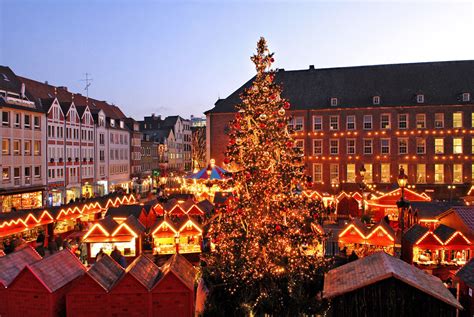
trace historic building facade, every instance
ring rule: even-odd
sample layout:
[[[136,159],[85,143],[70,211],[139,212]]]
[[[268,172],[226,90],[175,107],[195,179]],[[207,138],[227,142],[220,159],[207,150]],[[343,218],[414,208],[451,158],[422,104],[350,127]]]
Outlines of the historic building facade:
[[[337,189],[357,190],[362,180],[381,189],[389,189],[395,182],[401,165],[409,176],[409,183],[438,197],[447,197],[453,189],[459,195],[465,194],[470,187],[474,178],[474,104],[473,100],[474,86],[474,61],[461,61],[352,67],[325,69],[315,69],[312,65],[308,70],[290,71],[278,70],[274,80],[282,85],[283,96],[291,102],[289,126],[294,133],[295,145],[304,151],[307,174],[312,177],[314,188],[331,192]],[[239,95],[243,89],[251,84],[250,80],[227,98],[218,100],[213,108],[207,112],[207,156],[222,164],[230,122],[234,116],[234,105],[240,102]],[[364,177],[361,176],[360,170],[365,170]]]

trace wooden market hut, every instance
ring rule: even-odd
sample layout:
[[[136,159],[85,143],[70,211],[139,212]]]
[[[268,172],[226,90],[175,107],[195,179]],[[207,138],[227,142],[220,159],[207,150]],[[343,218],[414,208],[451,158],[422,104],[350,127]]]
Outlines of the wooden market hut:
[[[109,308],[110,316],[139,317],[150,315],[150,298],[149,291],[159,277],[160,273],[159,267],[150,259],[146,255],[141,255],[134,260],[128,267],[124,276],[114,286],[109,293]]]
[[[176,228],[174,223],[168,218],[164,217],[153,226],[150,231],[154,242],[153,243],[154,247],[153,249],[155,254],[172,254],[176,253],[176,246],[177,242],[176,240],[179,235],[178,228]]]
[[[456,309],[463,309],[460,304],[443,284],[440,279],[383,252],[378,252],[371,255],[331,270],[325,275],[323,297],[331,301],[331,312],[333,316],[386,316],[390,317],[409,316],[456,316]]]
[[[443,243],[429,228],[416,224],[415,224],[404,233],[402,245],[402,259],[408,263],[414,263],[420,265],[437,265],[441,260],[441,255],[443,247]]]
[[[9,302],[7,298],[8,293],[6,288],[8,287],[17,276],[26,266],[38,261],[41,260],[41,256],[30,246],[25,246],[25,247],[5,256],[0,257],[0,298],[6,299],[5,300],[4,304],[0,305],[0,316],[9,316],[8,311],[8,306]]]
[[[336,212],[337,210],[337,217],[343,219],[347,219],[350,217],[360,217],[361,215],[358,202],[355,198],[350,196],[346,194],[341,197],[338,202],[337,205]]]
[[[201,249],[202,235],[203,231],[201,227],[197,221],[192,217],[188,217],[183,219],[177,226],[178,227],[179,241],[179,253],[200,253]]]
[[[346,255],[350,255],[354,251],[359,257],[363,255],[365,251],[366,236],[369,232],[367,227],[360,219],[356,218],[344,228],[339,235],[338,240],[340,249],[346,248]]]
[[[460,302],[464,308],[464,310],[460,312],[460,317],[472,317],[474,314],[474,257],[469,262],[462,267],[456,274],[456,277],[459,283],[459,298]]]
[[[86,270],[77,257],[68,250],[63,250],[25,267],[15,279],[7,290],[7,295],[9,303],[9,316],[15,317],[32,316],[64,316],[66,313],[66,295],[71,288],[72,282],[84,274]]]
[[[116,221],[120,223],[121,222],[125,221],[128,217],[132,215],[136,218],[138,219],[142,216],[140,215],[143,214],[147,215],[149,210],[152,208],[152,205],[143,205],[139,204],[141,205],[123,205],[115,207],[110,208],[106,211],[105,217],[110,216]]]
[[[395,248],[399,245],[399,240],[397,244],[397,237],[395,232],[391,226],[383,219],[370,228],[370,229],[366,237],[366,244],[369,249],[369,254],[378,251],[383,251],[394,256],[395,252]]]
[[[444,224],[461,232],[471,241],[474,241],[474,206],[454,206],[445,212],[439,215],[437,218],[441,224]]]
[[[194,314],[194,282],[196,275],[196,270],[191,263],[186,260],[183,256],[175,253],[162,267],[162,273],[158,281],[151,291],[152,316],[169,316],[192,317]]]
[[[170,199],[163,205],[166,215],[173,218],[177,217],[181,217],[186,216],[186,214],[187,210],[185,210],[180,202],[176,199]]]
[[[448,265],[461,266],[467,263],[472,255],[471,253],[474,248],[470,240],[469,240],[459,231],[443,224],[441,224],[432,232],[443,242],[443,248],[441,256],[441,263]]]
[[[115,285],[125,274],[125,270],[108,255],[105,255],[97,262],[81,277],[73,282],[71,289],[67,295],[67,316],[72,317],[102,317],[111,316],[109,309],[109,292]]]

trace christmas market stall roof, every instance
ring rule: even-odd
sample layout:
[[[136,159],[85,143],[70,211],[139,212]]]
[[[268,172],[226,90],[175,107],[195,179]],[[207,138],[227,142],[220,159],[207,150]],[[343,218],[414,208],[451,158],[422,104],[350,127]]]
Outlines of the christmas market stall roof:
[[[229,173],[228,172],[222,168],[218,166],[213,164],[214,165],[209,165],[208,167],[204,168],[197,172],[187,177],[185,177],[189,179],[204,180],[210,179],[211,180],[222,180],[226,178],[227,178],[225,174]],[[208,174],[208,171],[210,171],[210,174]]]
[[[456,233],[456,230],[450,227],[443,224],[441,224],[432,232],[444,243]]]
[[[111,257],[106,254],[104,254],[101,259],[92,266],[87,272],[102,288],[108,292],[112,289],[115,284],[124,276],[125,270],[115,261]]]
[[[474,238],[474,206],[456,206],[451,208],[437,217],[438,220],[443,221],[443,218],[453,215],[461,222],[463,228],[457,228],[465,234],[470,238]]]
[[[418,224],[415,224],[406,231],[403,236],[403,239],[410,242],[411,244],[415,244],[421,238],[429,231],[429,228],[422,226]]]
[[[470,288],[474,289],[474,258],[470,258],[472,259],[460,269],[456,274],[456,276],[469,286]]]
[[[422,221],[425,220],[434,220],[439,215],[448,210],[452,207],[452,203],[432,201],[425,201],[427,202],[420,201],[415,202],[410,202],[410,208],[412,213],[416,213],[418,219]]]
[[[324,287],[323,293],[325,298],[332,298],[376,283],[390,278],[394,278],[438,299],[458,309],[463,309],[460,304],[443,284],[440,279],[383,252],[378,252],[371,255],[355,261],[329,271],[325,276]]]
[[[74,254],[72,254],[70,250],[65,249],[30,265],[25,268],[29,269],[32,272],[48,291],[52,293],[84,274],[87,270]]]
[[[167,274],[172,273],[181,280],[182,283],[187,286],[190,290],[194,290],[194,282],[196,274],[196,270],[193,265],[182,256],[183,255],[175,254],[167,260],[161,269],[162,273],[162,277],[158,283],[159,284],[160,282]]]
[[[206,199],[201,201],[196,205],[205,213],[211,213],[213,211],[214,207],[214,205],[208,200]]]
[[[26,246],[23,248],[19,249],[12,253],[2,257],[0,257],[0,284],[3,284],[4,287],[7,287],[14,279],[26,266],[38,261],[41,260],[41,256],[30,246]]]
[[[131,263],[127,270],[130,274],[144,286],[149,290],[155,285],[157,281],[161,274],[160,268],[146,255],[142,254]]]
[[[106,216],[111,216],[114,218],[126,218],[130,216],[131,215],[136,216],[134,217],[139,218],[142,211],[148,212],[152,207],[152,205],[148,204],[144,205],[122,205],[117,207],[109,208],[106,213]]]

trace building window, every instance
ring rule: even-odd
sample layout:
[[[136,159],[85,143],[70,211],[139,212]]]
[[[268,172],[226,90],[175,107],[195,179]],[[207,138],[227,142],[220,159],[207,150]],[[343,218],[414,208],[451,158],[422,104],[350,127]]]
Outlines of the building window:
[[[372,123],[373,119],[372,115],[364,115],[363,118],[363,126],[364,130],[371,130],[372,128]]]
[[[34,116],[34,129],[36,130],[40,130],[41,128],[41,124],[40,117],[38,116]]]
[[[323,175],[322,164],[315,163],[314,165],[313,163],[313,181],[316,183],[322,183],[323,181]]]
[[[424,95],[422,94],[418,94],[416,97],[417,104],[418,103],[424,103]]]
[[[426,164],[417,164],[416,181],[416,183],[421,184],[426,183]]]
[[[382,139],[380,140],[381,144],[381,154],[390,154],[390,139]]]
[[[356,179],[355,164],[347,164],[347,175],[346,182],[349,183],[355,183]]]
[[[24,128],[29,129],[31,128],[31,124],[30,119],[31,119],[30,115],[25,114],[24,117]]]
[[[339,130],[339,116],[330,116],[330,130]]]
[[[14,140],[13,143],[13,154],[17,156],[21,155],[21,140]]]
[[[2,114],[2,125],[5,126],[9,126],[10,124],[10,113],[6,111],[3,111]]]
[[[313,155],[322,155],[323,153],[323,141],[320,139],[316,139],[314,140],[313,141]]]
[[[3,167],[2,170],[2,180],[5,181],[9,181],[10,179],[10,167]]]
[[[302,139],[299,139],[295,140],[295,148],[301,151],[302,152],[304,152],[304,140]],[[126,156],[127,152],[125,151],[124,151]]]
[[[356,152],[356,140],[354,139],[348,139],[346,140],[347,144],[347,154],[350,155],[355,154]]]
[[[416,114],[416,128],[419,129],[425,129],[426,127],[426,115],[424,114]]]
[[[408,127],[408,114],[399,114],[398,117],[398,128],[401,129],[407,129]]]
[[[390,163],[382,163],[381,166],[381,183],[390,183]]]
[[[419,154],[425,154],[426,152],[426,140],[423,138],[416,138],[416,153]]]
[[[373,96],[373,105],[379,105],[380,103],[380,96]]]
[[[454,113],[453,114],[453,128],[462,128],[463,124],[462,123],[462,112],[456,112]]]
[[[474,112],[472,113],[471,114],[471,127],[473,127],[474,129]]]
[[[10,155],[10,139],[8,139],[4,138],[3,140],[2,138],[2,155]]]
[[[34,141],[34,155],[37,156],[41,155],[41,141]]]
[[[319,131],[323,129],[323,121],[322,116],[313,116],[313,130],[315,131]]]
[[[465,102],[469,102],[470,100],[470,93],[466,92],[462,94],[462,101]]]
[[[15,118],[13,126],[16,128],[20,128],[21,126],[21,114],[17,113],[16,112],[14,116]]]
[[[337,139],[331,139],[330,142],[330,155],[338,155],[339,153],[339,140]]]
[[[347,130],[355,130],[356,128],[356,117],[354,115],[350,115],[346,117],[346,126]]]
[[[24,170],[24,176],[29,178],[30,176],[31,178],[31,168],[29,167],[25,167]]]
[[[41,178],[41,166],[35,166],[34,171],[34,177],[37,178]]]
[[[399,140],[398,138],[398,142],[399,154],[407,154],[408,152],[408,139],[404,138],[400,138]]]
[[[435,113],[435,128],[444,128],[444,113]]]
[[[339,183],[339,164],[330,164],[330,180],[331,184],[335,184]]]
[[[364,139],[363,142],[363,154],[369,155],[373,153],[373,140],[371,139]]]
[[[463,183],[463,165],[461,164],[453,164],[453,183],[457,183],[458,184]]]
[[[337,106],[338,104],[338,99],[336,98],[331,98],[330,102],[331,104],[331,106]]]
[[[434,139],[435,143],[435,154],[444,154],[444,139],[442,138],[436,138]]]
[[[24,155],[28,156],[31,155],[31,140],[25,140],[24,143]]]
[[[440,184],[444,183],[444,164],[435,164],[435,183]]]
[[[293,130],[294,131],[303,131],[303,127],[304,127],[303,123],[304,119],[303,117],[295,117],[290,120],[289,125]]]
[[[462,154],[463,152],[462,138],[453,138],[453,154]]]
[[[364,181],[367,183],[373,183],[373,165],[369,163],[365,164],[364,163],[364,167],[366,171],[364,177]]]
[[[18,179],[19,181],[20,177],[20,169],[21,168],[17,167],[12,170],[14,170],[13,177],[14,175],[14,179]],[[16,181],[15,184],[17,183]]]
[[[381,117],[381,129],[390,129],[390,114],[382,114]]]

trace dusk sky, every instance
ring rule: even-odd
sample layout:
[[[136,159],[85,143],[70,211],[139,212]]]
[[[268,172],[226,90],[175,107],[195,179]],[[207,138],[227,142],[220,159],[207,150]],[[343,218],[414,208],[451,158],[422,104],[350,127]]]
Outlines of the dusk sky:
[[[16,74],[60,86],[66,86],[72,91],[85,94],[82,78],[87,71],[94,78],[88,95],[119,105],[126,114],[138,120],[152,113],[167,115],[179,114],[183,116],[198,115],[212,107],[219,96],[223,99],[255,74],[248,56],[253,53],[259,36],[266,36],[271,50],[275,52],[276,67],[288,70],[307,68],[312,63],[316,68],[393,63],[474,59],[474,5],[472,1],[419,2],[414,4],[407,1],[386,3],[381,1],[356,2],[352,1],[321,2],[299,1],[120,1],[115,0],[91,1],[43,1],[0,0],[0,65],[10,66]]]

